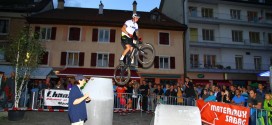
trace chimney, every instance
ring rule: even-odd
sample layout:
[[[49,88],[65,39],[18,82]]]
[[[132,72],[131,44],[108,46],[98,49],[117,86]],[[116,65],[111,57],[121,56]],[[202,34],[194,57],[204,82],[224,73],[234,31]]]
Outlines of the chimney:
[[[104,6],[102,2],[100,0],[99,9],[99,14],[103,14],[103,8]]]
[[[65,1],[63,0],[58,0],[58,4],[57,9],[64,9],[64,5]]]
[[[137,11],[137,2],[134,0],[133,5],[132,3],[133,7],[133,13],[136,13]]]

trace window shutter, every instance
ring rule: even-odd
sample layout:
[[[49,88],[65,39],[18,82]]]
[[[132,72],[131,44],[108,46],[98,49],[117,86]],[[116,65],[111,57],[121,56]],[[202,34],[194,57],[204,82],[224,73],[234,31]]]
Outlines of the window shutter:
[[[57,28],[56,27],[52,27],[51,36],[51,40],[55,40],[56,38],[56,30]]]
[[[47,52],[45,52],[42,57],[41,60],[40,64],[41,63],[43,65],[47,65],[48,63],[48,59],[49,53]]]
[[[143,68],[143,65],[139,62],[138,62],[138,66],[139,68]],[[143,60],[143,56],[141,55],[139,55],[140,60]],[[138,59],[134,58],[134,62],[138,61],[137,60]]]
[[[66,57],[67,53],[65,52],[61,52],[61,64],[59,65],[66,65]]]
[[[91,53],[91,66],[96,66],[97,53]]]
[[[170,57],[170,67],[171,69],[175,69],[175,57]]]
[[[115,42],[115,40],[116,30],[112,29],[110,31],[110,42]]]
[[[98,30],[99,29],[95,28],[93,30],[92,36],[92,40],[93,42],[97,42],[98,40]]]
[[[79,66],[84,66],[84,52],[80,52],[79,55]]]
[[[159,57],[157,56],[155,56],[154,63],[154,68],[159,68]]]
[[[35,28],[35,39],[39,39],[40,32],[40,28],[41,27],[37,26]]]
[[[113,54],[109,54],[109,67],[114,67],[114,61],[115,55]]]

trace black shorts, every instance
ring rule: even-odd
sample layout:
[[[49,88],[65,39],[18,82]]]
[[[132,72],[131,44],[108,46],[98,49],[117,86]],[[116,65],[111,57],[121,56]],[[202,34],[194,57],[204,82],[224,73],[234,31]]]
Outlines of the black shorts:
[[[121,43],[123,47],[126,47],[124,46],[128,44],[132,46],[133,44],[133,39],[128,37],[124,35],[125,36],[121,36]]]

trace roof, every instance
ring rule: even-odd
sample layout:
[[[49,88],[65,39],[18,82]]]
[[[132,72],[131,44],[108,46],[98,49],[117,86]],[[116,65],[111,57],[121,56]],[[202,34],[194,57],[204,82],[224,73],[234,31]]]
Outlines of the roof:
[[[32,24],[58,24],[75,25],[79,25],[102,26],[106,26],[121,27],[124,23],[127,20],[132,18],[132,12],[133,11],[104,9],[102,14],[98,14],[98,9],[90,8],[65,7],[63,8],[65,9],[56,9],[33,15],[27,18],[28,22]],[[179,30],[183,31],[187,29],[187,26],[176,21],[159,12],[160,11],[156,8],[149,12],[137,12],[141,17],[138,23],[140,28],[153,29]],[[153,20],[151,17],[157,16],[154,15],[158,15],[158,16],[157,20]]]
[[[44,8],[51,2],[53,1],[51,0],[42,0],[39,2],[34,2],[34,0],[0,0],[0,12],[16,12],[21,13],[32,12],[36,12],[40,11]]]
[[[114,70],[115,69],[111,69],[95,68],[65,68],[65,69],[59,72],[58,76],[75,76],[73,75],[81,74],[85,76],[98,77],[108,77],[113,78]],[[140,78],[137,73],[136,70],[131,70],[131,78]]]

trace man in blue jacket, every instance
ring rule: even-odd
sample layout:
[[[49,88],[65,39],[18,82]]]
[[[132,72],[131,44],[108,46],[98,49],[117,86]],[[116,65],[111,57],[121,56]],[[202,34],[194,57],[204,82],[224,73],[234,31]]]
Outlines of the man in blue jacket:
[[[88,93],[87,93],[83,95],[83,94],[80,88],[86,83],[86,78],[82,75],[78,75],[75,77],[76,83],[71,89],[69,95],[68,113],[70,120],[71,124],[74,125],[83,125],[83,124],[87,119],[86,102],[86,101],[90,101],[90,98]]]

